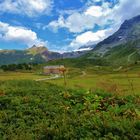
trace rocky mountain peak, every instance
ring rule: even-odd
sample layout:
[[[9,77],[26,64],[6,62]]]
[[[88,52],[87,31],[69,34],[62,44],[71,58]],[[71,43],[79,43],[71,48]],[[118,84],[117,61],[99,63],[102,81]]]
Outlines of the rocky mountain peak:
[[[119,30],[112,35],[107,38],[99,43],[97,45],[95,48],[95,49],[100,51],[102,52],[107,51],[107,49],[114,47],[120,44],[126,43],[128,41],[132,41],[138,39],[140,39],[140,15],[138,16],[137,16],[131,19],[127,20],[125,20],[123,24],[120,26]]]

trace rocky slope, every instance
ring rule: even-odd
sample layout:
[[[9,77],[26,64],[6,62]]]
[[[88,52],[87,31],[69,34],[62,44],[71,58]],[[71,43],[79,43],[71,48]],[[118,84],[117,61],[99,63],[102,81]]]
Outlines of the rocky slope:
[[[140,39],[140,15],[138,16],[137,16],[131,19],[125,21],[121,26],[118,31],[101,42],[97,44],[97,46],[95,48],[96,51],[100,53],[104,53],[112,48],[121,44],[124,44],[130,41],[132,41]]]
[[[104,59],[110,63],[111,64],[122,65],[136,63],[140,61],[140,15],[129,20],[126,20],[121,26],[118,31],[101,42],[97,44],[95,48],[87,55],[86,59],[96,59],[98,60],[100,58]]]

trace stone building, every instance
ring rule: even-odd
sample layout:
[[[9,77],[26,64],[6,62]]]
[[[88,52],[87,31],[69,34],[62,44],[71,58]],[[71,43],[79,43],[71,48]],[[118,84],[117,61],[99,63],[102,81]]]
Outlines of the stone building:
[[[59,66],[45,66],[43,70],[43,73],[47,75],[52,74],[61,74],[62,73],[61,69],[65,69],[66,68],[62,65],[57,65]]]

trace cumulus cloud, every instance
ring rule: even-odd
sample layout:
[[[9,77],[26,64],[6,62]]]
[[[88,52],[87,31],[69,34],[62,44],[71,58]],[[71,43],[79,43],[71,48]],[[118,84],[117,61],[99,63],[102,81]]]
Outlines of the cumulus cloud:
[[[86,15],[90,15],[94,17],[101,18],[99,17],[104,17],[108,15],[112,12],[112,9],[110,7],[111,3],[107,2],[105,2],[101,5],[103,6],[94,6],[96,5],[89,6],[85,12]]]
[[[79,9],[65,9],[58,11],[59,15],[58,19],[50,22],[49,24],[43,27],[44,31],[47,28],[51,29],[55,32],[56,32],[61,28],[65,28],[75,35],[76,37],[72,40],[68,46],[69,47],[77,48],[78,47],[92,43],[97,43],[107,37],[118,29],[124,20],[129,19],[139,14],[140,14],[140,0],[111,0],[110,2],[106,2],[106,0],[87,0],[87,4],[83,7]],[[53,6],[53,0],[0,0],[0,13],[5,12],[21,14],[29,16],[29,17],[36,16],[44,14],[48,14],[51,10]],[[36,33],[31,30],[27,29],[27,28],[11,26],[8,24],[0,22],[0,39],[11,40],[17,41],[20,40],[23,42],[25,42],[28,46],[34,42],[43,42],[38,38]],[[99,31],[95,32],[93,32],[93,27],[94,29],[95,25],[98,25],[99,29]],[[42,28],[43,25],[39,23],[35,23],[37,24],[35,25],[38,29]],[[111,26],[107,29],[105,29],[106,25],[110,24],[109,25]],[[101,5],[97,4],[98,2],[102,3]],[[80,0],[84,2],[86,1],[82,0]],[[116,4],[115,6],[113,5]],[[111,20],[111,25],[110,23]],[[22,35],[24,34],[25,36]]]
[[[105,2],[102,6],[92,6],[88,7],[85,11],[81,12],[74,12],[65,19],[62,15],[58,18],[58,20],[53,21],[49,23],[46,27],[53,29],[55,31],[56,31],[60,28],[67,28],[70,32],[75,33],[79,33],[89,29],[95,28],[93,27],[97,24],[100,25],[104,26],[103,25],[107,24],[108,18],[105,18],[109,13],[111,9],[109,7],[109,3]]]
[[[126,19],[129,19],[140,14],[140,1],[138,0],[132,0],[134,1],[128,0],[112,0],[110,3],[103,0],[89,0],[87,6],[82,12],[80,11],[75,11],[70,14],[64,18],[64,16],[60,15],[61,16],[57,20],[50,22],[47,26],[47,28],[50,28],[56,31],[60,28],[67,28],[70,32],[75,33],[81,33],[80,35],[78,34],[76,38],[72,41],[68,47],[68,48],[71,47],[75,48],[92,43],[92,44],[97,43],[104,39],[115,32]],[[90,31],[91,29],[92,31],[96,24],[100,27],[100,30],[96,32]],[[107,26],[111,20],[111,22],[110,27],[104,30],[103,30],[106,24]],[[101,6],[96,5],[96,2],[102,2]],[[115,5],[113,7],[113,4],[117,4]]]
[[[0,12],[6,12],[18,14],[22,14],[32,17],[30,16],[35,16],[43,14],[48,14],[52,9],[52,4],[53,4],[52,0],[15,0],[17,1],[9,0],[2,0],[4,1],[0,1]]]
[[[64,17],[60,16],[58,20],[57,21],[53,21],[50,23],[48,24],[50,25],[46,26],[54,30],[55,31],[56,31],[60,28],[66,28],[71,32],[76,33],[84,31],[86,29],[90,29],[94,27],[93,21],[94,22],[92,17],[91,16],[87,16],[83,14],[81,14],[77,12],[71,15],[65,20]]]
[[[6,41],[12,41],[19,42],[28,46],[29,47],[30,47],[35,44],[39,45],[42,44],[40,45],[45,45],[46,42],[45,42],[38,38],[36,33],[29,29],[23,27],[17,26],[10,26],[10,25],[6,23],[0,22],[0,39]]]
[[[99,17],[103,15],[102,8],[99,6],[93,6],[89,7],[85,13],[86,15],[90,15],[95,17]]]
[[[110,16],[113,20],[117,22],[122,23],[124,20],[129,19],[140,14],[140,1],[138,0],[132,0],[134,1],[128,0],[119,0],[119,2],[112,10],[112,14],[110,14]]]
[[[79,35],[70,43],[70,47],[75,48],[79,48],[81,46],[86,45],[95,44],[106,38],[108,36],[112,34],[113,30],[111,27],[110,29],[102,30],[100,30],[96,32],[88,31]]]
[[[50,22],[48,26],[45,26],[52,29],[55,31],[56,31],[60,28],[67,28],[70,32],[74,33],[78,33],[91,29],[93,29],[96,24],[102,27],[108,24],[108,21],[114,21],[116,27],[119,27],[121,23],[125,20],[133,17],[139,14],[140,14],[140,4],[139,0],[132,0],[134,1],[128,0],[119,0],[118,4],[115,5],[117,6],[112,7],[111,5],[112,3],[116,3],[116,0],[113,0],[111,3],[102,1],[102,5],[101,6],[97,6],[94,2],[100,1],[98,0],[92,0],[92,5],[90,4],[83,12],[79,11],[75,12],[77,11],[72,12],[67,18],[65,18],[61,15],[57,20]],[[90,1],[91,3],[91,0]]]

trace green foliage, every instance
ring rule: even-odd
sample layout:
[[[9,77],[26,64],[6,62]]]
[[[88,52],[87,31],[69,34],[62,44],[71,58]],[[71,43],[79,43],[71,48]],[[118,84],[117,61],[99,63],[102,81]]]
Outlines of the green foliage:
[[[28,63],[41,63],[46,62],[42,57],[40,54],[36,54],[35,57],[33,54],[29,54],[25,51],[13,50],[9,51],[11,50],[2,50],[4,51],[0,51],[0,65],[6,65],[11,64],[15,63],[13,64]]]
[[[113,64],[114,62],[114,65],[125,65],[138,63],[136,62],[140,60],[139,49],[138,47],[140,43],[140,40],[135,40],[137,41],[130,41],[126,43],[115,47],[111,49],[105,54],[104,58],[108,59],[109,62],[110,60],[110,64]]]
[[[139,44],[140,46],[140,41],[139,39],[137,40],[128,41],[119,45],[113,47],[113,45],[110,49],[109,47],[108,50],[102,57],[102,59],[105,59],[109,65],[124,65],[124,66],[132,64],[138,64],[138,63],[140,59],[139,50],[140,52]],[[98,53],[95,51],[94,51],[90,53],[89,57],[92,58],[96,54]],[[96,56],[95,58],[97,58]]]
[[[138,64],[140,59],[139,50],[140,52],[139,44],[140,46],[140,40],[135,40],[133,41],[128,41],[127,43],[123,43],[120,45],[118,45],[108,49],[108,51],[103,55],[102,55],[98,52],[96,52],[96,50],[91,51],[88,53],[78,58],[65,59],[55,60],[48,62],[48,65],[63,64],[70,67],[74,67],[83,68],[97,65],[102,66],[117,66],[122,65],[126,66],[132,64]]]
[[[26,64],[28,63],[23,63],[21,64],[14,64],[4,65],[0,66],[0,70],[1,69],[4,71],[10,71],[23,70],[31,70],[36,66],[38,65],[36,63],[32,63]]]
[[[48,62],[47,65],[62,65],[62,64],[66,66],[67,67],[68,67],[83,68],[97,65],[104,66],[108,66],[109,63],[105,60],[107,59],[99,58],[94,59],[86,58],[84,55],[83,57],[75,58],[71,58],[63,59],[53,60]]]
[[[8,81],[0,82],[0,139],[3,140],[26,140],[39,139],[44,140],[48,139],[52,140],[54,139],[59,140],[64,139],[81,139],[85,140],[96,139],[105,140],[112,139],[116,140],[123,139],[130,139],[135,140],[140,139],[140,133],[139,135],[140,125],[140,120],[139,122],[140,115],[139,100],[139,96],[126,96],[122,97],[111,95],[113,94],[100,93],[100,91],[95,92],[84,90],[80,90],[68,89],[66,93],[62,87],[43,82],[35,82],[27,80],[19,81],[11,80],[13,81]]]

